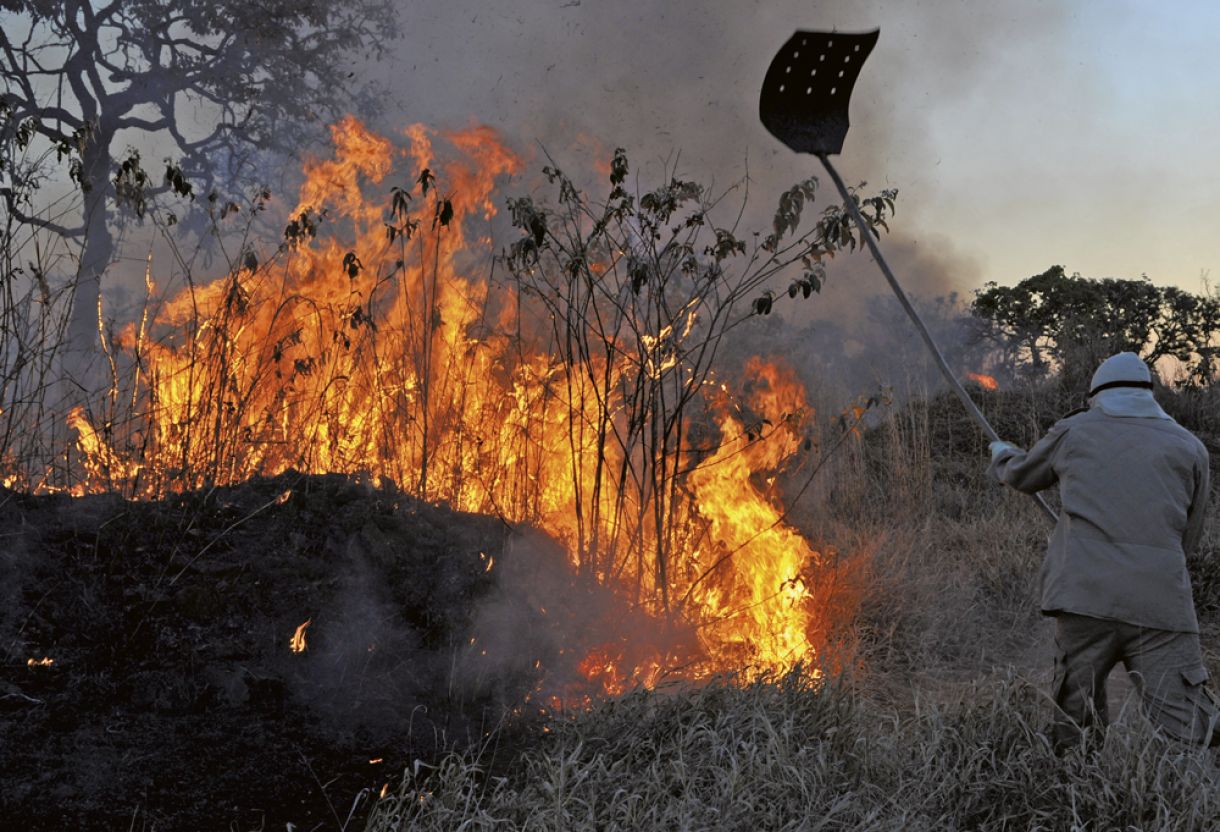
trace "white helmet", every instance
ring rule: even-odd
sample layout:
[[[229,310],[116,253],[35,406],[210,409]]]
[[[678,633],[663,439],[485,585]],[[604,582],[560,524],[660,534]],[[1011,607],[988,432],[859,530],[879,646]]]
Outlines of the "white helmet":
[[[1134,352],[1122,352],[1112,356],[1101,363],[1092,378],[1089,398],[1103,390],[1120,387],[1132,387],[1153,390],[1150,370],[1144,361]]]

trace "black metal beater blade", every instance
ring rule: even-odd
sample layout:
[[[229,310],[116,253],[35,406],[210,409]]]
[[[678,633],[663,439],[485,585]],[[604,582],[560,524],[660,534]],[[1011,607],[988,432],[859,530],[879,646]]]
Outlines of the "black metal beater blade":
[[[779,140],[792,150],[816,155],[831,177],[864,242],[902,306],[914,324],[951,388],[987,436],[994,441],[1000,438],[952,371],[935,341],[888,265],[857,203],[830,160],[828,155],[840,153],[849,127],[848,110],[850,95],[863,63],[878,40],[879,30],[856,34],[798,30],[783,46],[770,65],[764,80],[759,106],[761,122]],[[1052,521],[1057,521],[1057,515],[1038,493],[1033,498]]]
[[[820,155],[840,153],[849,126],[848,105],[851,93],[863,63],[877,42],[879,30],[856,34],[798,30],[781,48],[771,63],[764,79],[759,107],[761,121],[770,132],[792,150]]]

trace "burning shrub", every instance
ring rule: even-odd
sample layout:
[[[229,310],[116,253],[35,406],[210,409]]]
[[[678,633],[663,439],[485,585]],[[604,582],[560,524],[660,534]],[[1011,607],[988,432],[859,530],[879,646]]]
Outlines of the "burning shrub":
[[[801,217],[816,192],[813,179],[784,194],[772,233],[751,243],[715,220],[722,199],[676,177],[647,192],[631,191],[626,153],[617,150],[609,167],[609,196],[597,204],[553,164],[543,171],[558,193],[554,208],[523,198],[509,200],[511,219],[523,235],[502,256],[512,281],[496,283],[489,244],[495,184],[522,164],[488,127],[439,136],[418,125],[408,129],[406,150],[349,118],[332,127],[333,156],[311,162],[281,245],[267,253],[247,244],[229,276],[188,287],[118,333],[112,357],[114,387],[95,412],[72,412],[82,474],[72,485],[75,494],[107,489],[145,498],[288,471],[352,473],[396,484],[418,499],[538,525],[563,542],[578,573],[614,590],[639,612],[696,629],[703,668],[787,666],[816,651],[816,605],[808,575],[821,558],[786,522],[772,485],[779,472],[804,464],[816,446],[803,389],[781,361],[751,361],[738,380],[717,359],[732,330],[779,301],[767,284],[790,265],[804,268],[787,298],[808,297],[823,284],[823,262],[856,240],[843,232],[845,213],[834,205],[801,233]],[[667,670],[663,651],[600,674],[607,679],[645,681]],[[882,227],[893,194],[867,200],[872,220]]]

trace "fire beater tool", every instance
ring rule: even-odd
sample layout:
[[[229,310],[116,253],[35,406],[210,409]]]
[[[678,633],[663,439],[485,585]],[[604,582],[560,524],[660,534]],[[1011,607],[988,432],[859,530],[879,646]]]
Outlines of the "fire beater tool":
[[[793,151],[816,155],[833,181],[861,236],[901,305],[912,321],[953,391],[991,441],[999,441],[998,435],[950,369],[941,351],[888,265],[859,209],[829,157],[840,153],[849,126],[848,107],[851,92],[864,62],[879,38],[879,29],[862,33],[849,33],[797,30],[778,52],[768,68],[761,91],[759,110],[762,123],[772,134]],[[1033,497],[1053,522],[1058,517],[1039,493]]]

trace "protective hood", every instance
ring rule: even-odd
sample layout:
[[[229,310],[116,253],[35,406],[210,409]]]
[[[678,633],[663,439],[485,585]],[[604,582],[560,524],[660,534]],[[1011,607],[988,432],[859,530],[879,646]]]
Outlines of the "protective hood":
[[[1100,391],[1091,397],[1090,408],[1099,408],[1108,416],[1121,417],[1172,419],[1156,401],[1151,390],[1128,387],[1117,387]]]
[[[1137,354],[1128,351],[1115,354],[1100,364],[1092,379],[1089,393],[1091,397],[1104,390],[1114,388],[1140,388],[1148,390],[1152,389],[1151,373],[1147,365]]]
[[[1146,363],[1133,352],[1128,351],[1115,354],[1101,363],[1091,380],[1090,399],[1090,408],[1099,408],[1108,416],[1119,417],[1171,419],[1153,398],[1151,373]]]

